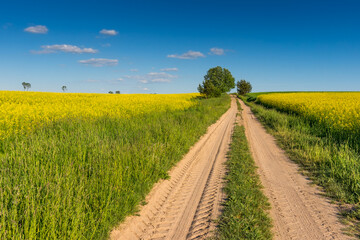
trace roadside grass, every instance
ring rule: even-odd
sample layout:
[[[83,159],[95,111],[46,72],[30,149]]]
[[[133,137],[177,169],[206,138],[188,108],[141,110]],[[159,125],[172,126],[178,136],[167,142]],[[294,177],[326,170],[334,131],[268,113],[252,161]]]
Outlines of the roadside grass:
[[[272,239],[271,226],[272,228],[271,220],[268,215],[268,211],[270,207],[268,200],[262,192],[262,186],[258,175],[256,172],[256,167],[251,155],[245,134],[244,126],[235,125],[227,163],[228,173],[226,179],[226,184],[225,191],[228,197],[225,203],[224,211],[219,221],[218,234],[217,239]]]
[[[360,226],[358,220],[360,220],[360,157],[357,151],[349,146],[345,141],[341,143],[330,136],[324,136],[321,126],[310,122],[296,114],[284,113],[271,108],[267,108],[253,102],[248,102],[247,97],[239,96],[250,107],[256,116],[276,139],[282,149],[286,151],[291,159],[296,162],[305,170],[304,174],[308,175],[315,183],[323,187],[326,195],[334,200],[341,205],[342,214],[347,220],[352,222],[353,227],[350,231],[354,232],[357,236],[360,232]]]
[[[330,91],[279,91],[277,92],[254,92],[248,93],[244,96],[239,96],[238,94],[234,94],[237,95],[242,98],[240,99],[244,99],[248,102],[252,102],[256,101],[258,96],[261,95],[267,94],[282,93],[321,93],[332,92]],[[335,92],[341,93],[344,91],[332,91]],[[348,90],[347,92],[349,92]]]
[[[320,93],[325,92],[323,93],[330,92],[336,92],[340,93],[345,92],[352,92],[350,91],[277,91],[273,92],[254,92],[248,93],[244,96],[251,97],[256,97],[260,95],[266,94],[281,93]],[[235,95],[237,95],[236,93]]]
[[[230,107],[230,97],[225,95],[220,98],[199,100],[195,106],[188,109],[141,115],[127,119],[122,119],[103,117],[91,121],[82,119],[71,119],[59,121],[43,127],[27,135],[15,135],[0,142],[0,239],[106,239],[112,229],[128,215],[136,213],[138,207],[152,187],[159,179],[168,177],[167,171],[173,166],[206,131],[208,126],[216,121]]]
[[[256,101],[257,97],[260,95],[268,94],[279,93],[295,93],[292,91],[285,91],[283,92],[256,92],[248,93],[244,96],[242,96],[247,98],[245,99],[249,102]]]

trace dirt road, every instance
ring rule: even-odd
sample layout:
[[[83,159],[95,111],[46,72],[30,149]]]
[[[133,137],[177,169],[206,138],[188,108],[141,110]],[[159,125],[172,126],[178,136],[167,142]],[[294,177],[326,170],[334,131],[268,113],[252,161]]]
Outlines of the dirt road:
[[[276,239],[284,240],[295,239],[303,240],[322,239],[352,239],[347,236],[340,233],[343,227],[339,222],[337,216],[337,210],[335,206],[330,204],[328,200],[321,196],[321,192],[314,186],[311,186],[306,178],[298,173],[298,167],[286,157],[284,153],[275,143],[275,139],[265,131],[264,127],[259,123],[250,110],[245,104],[241,102],[243,110],[243,119],[249,144],[256,164],[259,167],[258,172],[265,188],[264,193],[269,198],[272,208],[270,213],[273,220],[274,227],[273,231]]]
[[[147,205],[143,206],[138,216],[129,217],[120,227],[112,231],[110,238],[123,240],[128,239],[172,239],[176,240],[187,239],[203,239],[210,236],[215,225],[211,219],[217,219],[220,214],[221,201],[225,198],[222,189],[222,183],[225,172],[225,168],[224,164],[234,125],[237,111],[236,100],[232,98],[230,108],[216,123],[209,127],[208,132],[191,148],[189,152],[173,169],[170,173],[170,179],[158,182],[146,199]]]

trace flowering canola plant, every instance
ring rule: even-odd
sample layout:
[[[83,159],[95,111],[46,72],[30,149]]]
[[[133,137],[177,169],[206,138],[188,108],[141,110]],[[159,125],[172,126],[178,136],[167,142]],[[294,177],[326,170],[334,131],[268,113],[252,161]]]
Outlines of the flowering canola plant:
[[[337,132],[341,132],[343,131],[357,133],[360,129],[360,92],[324,92],[320,93],[279,93],[259,95],[258,99],[262,104],[273,107],[282,111],[293,112],[313,121],[316,121]]]
[[[196,102],[190,99],[199,95],[195,93],[187,94],[92,94],[70,93],[23,92],[15,91],[0,91],[0,140],[5,138],[12,134],[28,132],[47,123],[64,119],[83,118],[92,119],[100,117],[125,118],[130,118],[134,116],[148,113],[171,110],[184,110],[196,104]]]

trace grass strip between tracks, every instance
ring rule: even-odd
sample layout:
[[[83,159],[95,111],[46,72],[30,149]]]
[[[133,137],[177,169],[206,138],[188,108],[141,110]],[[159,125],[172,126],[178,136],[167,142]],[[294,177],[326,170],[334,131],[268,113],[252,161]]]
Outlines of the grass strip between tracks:
[[[141,203],[156,181],[167,176],[167,172],[207,130],[208,126],[215,122],[230,106],[230,97],[225,95],[220,98],[199,100],[195,106],[188,109],[147,114],[127,119],[105,117],[91,120],[71,119],[57,122],[39,129],[28,135],[18,135],[0,142],[0,239],[106,239],[111,229],[127,216],[136,212],[137,205]]]
[[[267,213],[270,208],[268,200],[262,191],[262,186],[258,175],[256,172],[256,167],[251,155],[245,134],[245,130],[243,126],[235,125],[232,141],[227,162],[228,173],[226,179],[226,184],[225,191],[228,197],[225,203],[224,211],[219,221],[218,235],[216,239],[272,239],[271,226],[272,228],[271,220]]]
[[[255,115],[263,124],[267,128],[268,132],[276,138],[280,147],[286,151],[289,157],[303,168],[305,174],[309,176],[315,183],[323,187],[327,196],[335,200],[339,204],[343,217],[343,221],[349,223],[348,233],[360,236],[360,207],[359,203],[360,195],[360,155],[346,143],[339,143],[330,137],[322,137],[315,134],[318,132],[317,125],[312,125],[300,116],[282,112],[272,108],[267,108],[254,102],[247,101],[247,97],[240,97],[251,109]]]

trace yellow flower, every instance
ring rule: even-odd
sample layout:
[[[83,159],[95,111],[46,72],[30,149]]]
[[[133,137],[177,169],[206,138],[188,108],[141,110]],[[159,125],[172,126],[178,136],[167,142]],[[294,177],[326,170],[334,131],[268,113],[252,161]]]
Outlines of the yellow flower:
[[[112,95],[108,94],[88,94],[66,93],[19,92],[17,91],[0,91],[0,139],[4,138],[20,131],[27,131],[51,122],[69,118],[85,118],[90,120],[101,117],[122,118],[130,118],[137,115],[170,110],[181,110],[189,108],[195,104],[191,99],[199,95],[195,93],[189,94],[116,94]]]
[[[360,92],[326,92],[324,93],[283,93],[265,94],[258,97],[259,101],[266,105],[274,107],[280,110],[293,112],[301,115],[308,119],[317,121],[323,123],[328,127],[337,131],[354,131],[358,132],[360,128]]]

